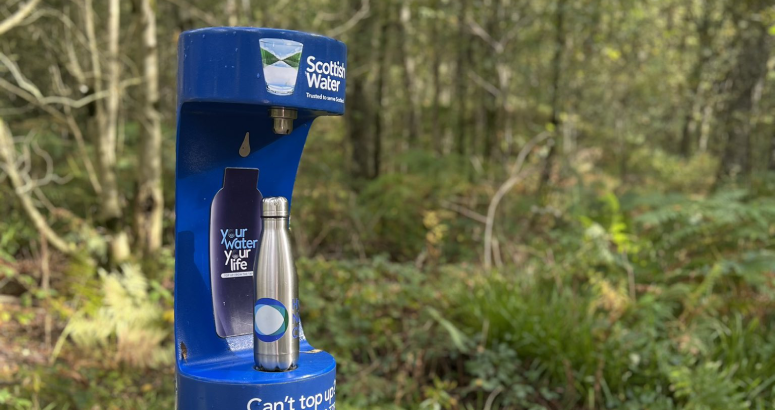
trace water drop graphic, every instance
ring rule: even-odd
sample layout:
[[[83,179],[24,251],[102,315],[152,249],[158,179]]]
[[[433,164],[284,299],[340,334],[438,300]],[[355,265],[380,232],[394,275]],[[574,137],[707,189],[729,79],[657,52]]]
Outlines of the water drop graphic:
[[[239,154],[242,158],[247,157],[250,153],[249,132],[246,132],[243,142],[239,149]]]

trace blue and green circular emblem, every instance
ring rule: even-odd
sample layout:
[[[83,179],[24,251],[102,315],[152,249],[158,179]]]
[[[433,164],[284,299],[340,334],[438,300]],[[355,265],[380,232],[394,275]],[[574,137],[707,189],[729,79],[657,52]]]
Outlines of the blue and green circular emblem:
[[[287,309],[280,301],[270,298],[261,298],[256,301],[254,308],[254,332],[259,340],[265,342],[272,342],[281,338],[285,333],[288,327],[289,317]]]

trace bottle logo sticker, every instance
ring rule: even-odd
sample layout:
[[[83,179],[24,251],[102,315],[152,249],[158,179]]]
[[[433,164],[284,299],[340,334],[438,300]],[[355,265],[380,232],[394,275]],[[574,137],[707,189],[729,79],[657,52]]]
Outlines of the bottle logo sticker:
[[[257,248],[258,239],[250,239],[247,228],[241,228],[239,229],[219,229],[222,238],[220,243],[223,247],[224,257],[225,261],[223,266],[224,270],[221,274],[222,279],[254,276],[249,262],[252,251]]]
[[[289,317],[287,309],[280,301],[270,298],[261,298],[256,301],[254,309],[254,330],[258,339],[263,342],[272,342],[281,338],[285,333],[288,327]]]

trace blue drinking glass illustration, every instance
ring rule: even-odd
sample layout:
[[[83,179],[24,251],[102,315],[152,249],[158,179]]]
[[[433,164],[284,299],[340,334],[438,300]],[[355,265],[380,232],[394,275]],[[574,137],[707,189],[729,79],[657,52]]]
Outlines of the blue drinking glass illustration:
[[[302,52],[303,44],[292,40],[272,38],[260,39],[260,44],[264,75],[268,92],[277,95],[291,95],[295,87]]]

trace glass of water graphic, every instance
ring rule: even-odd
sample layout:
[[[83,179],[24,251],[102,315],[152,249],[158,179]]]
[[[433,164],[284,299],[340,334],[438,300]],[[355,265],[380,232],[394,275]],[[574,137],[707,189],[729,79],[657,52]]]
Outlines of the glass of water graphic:
[[[300,63],[303,44],[292,40],[272,38],[260,39],[260,44],[264,75],[268,92],[277,95],[291,95],[294,90],[297,78],[298,68]]]

